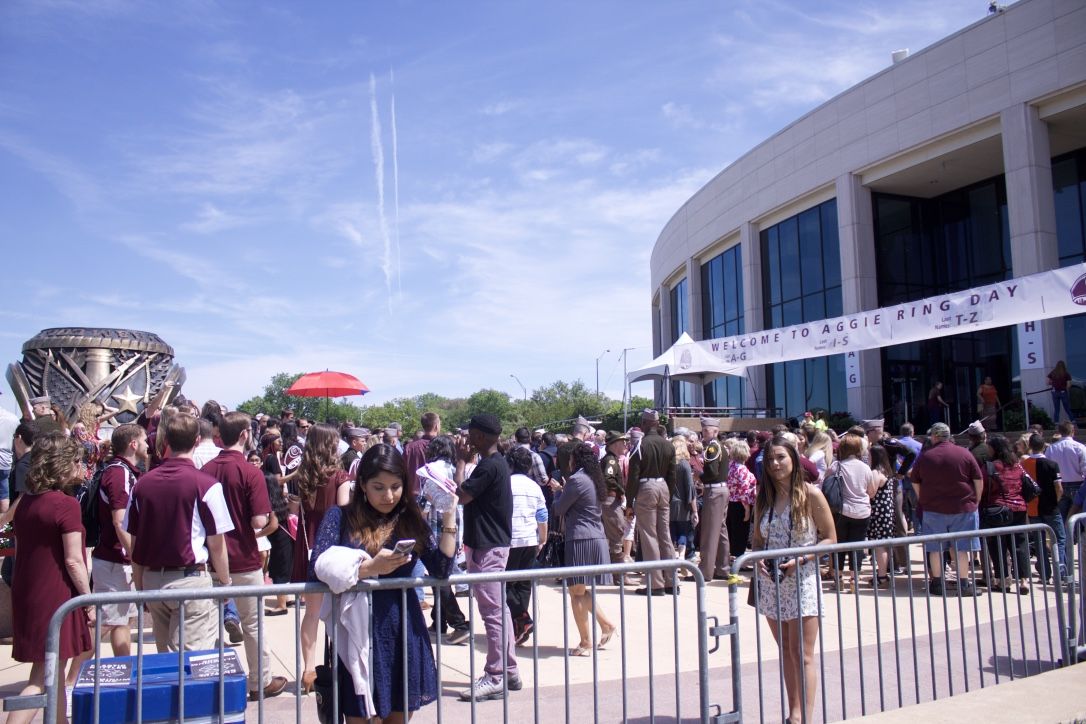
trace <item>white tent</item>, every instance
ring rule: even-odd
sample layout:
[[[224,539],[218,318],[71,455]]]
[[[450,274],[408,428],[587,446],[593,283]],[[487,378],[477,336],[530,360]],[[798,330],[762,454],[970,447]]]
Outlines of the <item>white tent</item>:
[[[668,378],[674,381],[682,381],[705,384],[725,375],[744,376],[746,367],[728,365],[694,342],[688,333],[684,332],[669,349],[646,365],[627,374],[626,380],[628,385],[634,382]]]

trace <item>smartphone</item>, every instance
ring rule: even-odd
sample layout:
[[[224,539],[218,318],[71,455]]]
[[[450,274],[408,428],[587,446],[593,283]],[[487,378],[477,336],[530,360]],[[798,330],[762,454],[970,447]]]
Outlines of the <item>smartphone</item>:
[[[402,555],[409,554],[413,549],[416,543],[415,539],[404,539],[396,542],[394,549],[394,553]]]

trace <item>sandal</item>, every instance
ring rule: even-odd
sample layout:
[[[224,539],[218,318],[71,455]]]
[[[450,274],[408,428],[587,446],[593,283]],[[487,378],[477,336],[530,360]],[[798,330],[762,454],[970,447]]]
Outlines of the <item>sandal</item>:
[[[602,649],[613,637],[617,633],[617,628],[613,627],[610,631],[604,632],[598,642],[597,647],[598,649]]]
[[[288,610],[285,606],[284,608],[265,608],[265,616],[282,616],[288,614]]]
[[[568,656],[573,657],[586,657],[590,655],[591,650],[591,646],[579,645],[575,648],[569,649],[567,652]]]

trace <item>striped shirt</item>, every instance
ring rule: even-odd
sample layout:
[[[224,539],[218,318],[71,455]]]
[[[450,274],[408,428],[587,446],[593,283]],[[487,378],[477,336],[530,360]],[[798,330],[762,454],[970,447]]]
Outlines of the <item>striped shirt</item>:
[[[515,474],[510,477],[513,496],[512,531],[511,548],[539,545],[538,532],[538,524],[548,522],[548,514],[545,500],[540,486],[524,474]]]

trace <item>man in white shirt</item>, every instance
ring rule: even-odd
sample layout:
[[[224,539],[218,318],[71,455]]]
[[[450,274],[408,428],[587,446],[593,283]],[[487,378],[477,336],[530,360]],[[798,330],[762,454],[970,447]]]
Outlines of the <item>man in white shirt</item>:
[[[196,469],[200,469],[208,462],[218,456],[221,450],[214,442],[214,427],[210,420],[203,418],[198,418],[200,442],[192,451],[191,458]]]
[[[1045,457],[1056,462],[1060,469],[1063,491],[1062,497],[1058,501],[1059,510],[1066,522],[1074,498],[1086,477],[1086,446],[1074,439],[1075,427],[1073,422],[1064,420],[1057,425],[1060,439],[1050,444],[1045,453]],[[1072,543],[1070,535],[1065,542],[1067,547],[1065,560],[1073,560],[1070,556]]]

